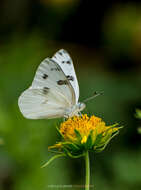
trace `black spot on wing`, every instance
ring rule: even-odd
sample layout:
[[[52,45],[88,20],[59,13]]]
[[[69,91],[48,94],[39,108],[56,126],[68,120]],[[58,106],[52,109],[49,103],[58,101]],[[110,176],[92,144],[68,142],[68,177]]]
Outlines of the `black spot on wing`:
[[[70,65],[71,63],[72,62],[68,60],[66,63]]]
[[[49,92],[49,88],[48,87],[44,87],[43,89],[43,93],[46,94]]]
[[[48,77],[48,75],[47,74],[43,74],[42,78],[45,79],[49,78]]]
[[[67,60],[69,61],[62,61],[62,64],[66,64],[65,63],[70,65],[71,63],[71,61]]]
[[[68,75],[66,76],[68,80],[74,81],[74,77],[72,76]]]
[[[48,60],[46,59],[43,61],[48,64],[49,64]]]
[[[62,52],[58,52],[58,54],[62,56],[63,55]]]
[[[54,71],[61,71],[61,69],[57,67],[58,68],[54,67],[56,68],[52,68],[49,70]]]
[[[66,80],[60,80],[56,82],[58,83],[56,84],[61,85],[68,85],[68,81]]]

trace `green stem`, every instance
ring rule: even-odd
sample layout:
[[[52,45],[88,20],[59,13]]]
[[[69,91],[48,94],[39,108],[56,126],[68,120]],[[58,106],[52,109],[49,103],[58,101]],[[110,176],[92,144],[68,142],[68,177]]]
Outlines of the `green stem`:
[[[85,190],[89,190],[90,182],[90,168],[89,155],[88,150],[85,155],[85,159],[86,171],[86,176],[85,181],[86,179],[85,184]]]

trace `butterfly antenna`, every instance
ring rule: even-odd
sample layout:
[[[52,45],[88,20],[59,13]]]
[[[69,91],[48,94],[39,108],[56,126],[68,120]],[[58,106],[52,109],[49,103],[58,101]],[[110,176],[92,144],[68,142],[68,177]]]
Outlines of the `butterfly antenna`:
[[[103,92],[96,92],[98,91],[94,92],[93,96],[90,97],[84,100],[83,102],[87,102],[87,101],[91,100],[100,95],[103,95],[105,93]]]

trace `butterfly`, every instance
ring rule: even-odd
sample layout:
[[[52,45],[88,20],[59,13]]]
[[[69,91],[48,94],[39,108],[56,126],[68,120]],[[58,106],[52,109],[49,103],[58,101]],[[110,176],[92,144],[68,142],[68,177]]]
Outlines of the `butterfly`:
[[[85,107],[85,103],[78,102],[79,96],[79,87],[72,60],[69,54],[65,49],[61,49],[51,58],[47,58],[43,60],[37,69],[35,76],[32,83],[30,87],[22,93],[18,100],[18,103],[20,110],[24,117],[31,119],[43,119],[60,118],[62,117],[67,118],[72,117],[79,114]]]

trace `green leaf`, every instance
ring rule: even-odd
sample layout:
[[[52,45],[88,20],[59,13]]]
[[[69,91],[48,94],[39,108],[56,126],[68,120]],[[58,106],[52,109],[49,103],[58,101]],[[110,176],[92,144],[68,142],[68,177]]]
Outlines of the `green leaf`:
[[[106,141],[110,138],[112,134],[107,133],[106,135],[102,137],[101,142],[99,142],[99,145],[102,146],[106,143]]]
[[[60,131],[58,127],[56,127],[56,128],[58,132],[61,136],[63,139],[64,137],[64,136]]]
[[[48,160],[45,164],[40,167],[43,168],[47,166],[54,160],[60,157],[61,157],[65,156],[64,152],[63,154],[59,154],[55,155]]]
[[[79,150],[80,149],[76,144],[69,142],[65,142],[67,143],[63,143],[64,146],[72,151],[76,151],[75,152]]]
[[[78,130],[74,129],[74,131],[76,135],[77,139],[81,141],[82,138],[80,132]]]
[[[84,153],[81,153],[77,155],[74,155],[70,152],[68,152],[68,156],[72,158],[79,158],[85,155]]]
[[[84,153],[80,151],[75,152],[77,153],[69,151],[67,148],[62,149],[64,150],[64,151],[67,155],[68,156],[72,158],[79,158],[85,155],[84,154]]]
[[[102,134],[98,134],[95,141],[94,146],[98,145],[101,140],[101,138],[104,136]]]
[[[113,138],[120,133],[119,132],[120,131],[115,132],[107,141],[108,142],[104,142],[106,143],[101,147],[102,146],[98,147],[100,146],[95,147],[96,151],[94,152],[99,152],[103,151],[111,140]]]
[[[85,144],[85,149],[87,150],[92,148],[92,137],[93,131],[94,130],[90,131],[90,133],[87,139],[87,142]]]

